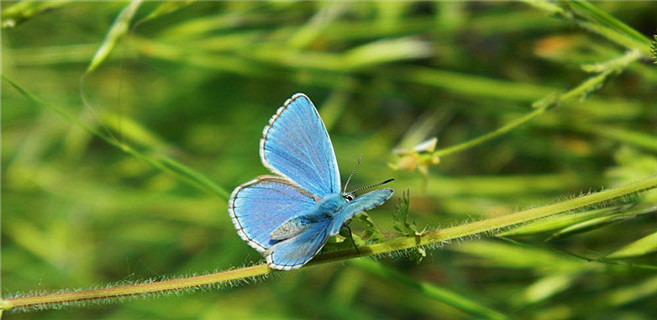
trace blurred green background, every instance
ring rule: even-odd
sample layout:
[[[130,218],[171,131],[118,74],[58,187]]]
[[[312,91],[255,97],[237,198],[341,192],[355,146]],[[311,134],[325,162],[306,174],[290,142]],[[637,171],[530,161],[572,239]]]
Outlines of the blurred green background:
[[[589,96],[569,101],[496,139],[444,158],[424,176],[417,171],[392,170],[399,160],[392,151],[436,135],[439,149],[477,138],[531,112],[533,102],[572,89],[590,76],[581,66],[604,62],[623,55],[626,48],[536,7],[516,2],[265,2],[144,2],[129,22],[130,28],[95,69],[82,78],[126,2],[65,2],[29,4],[3,1],[2,72],[50,105],[62,108],[84,123],[152,157],[174,159],[199,172],[229,193],[236,186],[266,172],[257,155],[262,128],[280,105],[295,92],[305,92],[318,107],[331,135],[344,179],[360,154],[364,157],[351,186],[374,183],[394,176],[395,197],[369,215],[388,238],[400,236],[392,227],[393,206],[403,190],[410,190],[411,218],[420,227],[444,227],[517,211],[644,178],[657,172],[657,71],[649,59],[636,62]],[[431,250],[419,264],[400,253],[378,259],[376,265],[407,276],[404,282],[389,274],[373,272],[363,261],[313,266],[251,282],[182,295],[158,296],[118,303],[4,315],[11,319],[262,319],[315,318],[338,319],[466,319],[483,317],[454,307],[431,291],[439,287],[506,316],[521,319],[657,319],[657,254],[646,252],[615,260],[598,261],[604,256],[656,231],[655,193],[614,203],[576,224],[501,238],[467,239]],[[221,197],[109,145],[53,111],[37,105],[2,82],[2,297],[209,273],[253,264],[263,259],[237,236]],[[656,29],[657,2],[595,2],[595,6],[649,37]],[[364,228],[355,220],[351,225],[358,235]]]

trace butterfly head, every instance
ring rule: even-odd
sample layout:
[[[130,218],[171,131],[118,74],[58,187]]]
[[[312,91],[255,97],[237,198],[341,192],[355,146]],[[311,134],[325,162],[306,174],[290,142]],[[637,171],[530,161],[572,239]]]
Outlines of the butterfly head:
[[[349,192],[345,192],[341,193],[341,196],[348,202],[352,201],[353,200],[357,197],[357,193],[364,190],[380,186],[388,183],[394,181],[394,180],[395,179],[391,178],[382,182],[362,187],[361,187]]]
[[[355,192],[351,192],[349,193],[343,193],[342,196],[348,203],[356,198],[356,196]]]

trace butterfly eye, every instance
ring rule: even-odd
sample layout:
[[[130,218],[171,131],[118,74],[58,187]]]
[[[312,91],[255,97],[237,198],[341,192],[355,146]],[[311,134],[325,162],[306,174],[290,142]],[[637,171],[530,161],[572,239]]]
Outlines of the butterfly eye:
[[[351,201],[356,197],[352,194],[346,194],[348,195],[344,195],[344,199],[347,201]]]

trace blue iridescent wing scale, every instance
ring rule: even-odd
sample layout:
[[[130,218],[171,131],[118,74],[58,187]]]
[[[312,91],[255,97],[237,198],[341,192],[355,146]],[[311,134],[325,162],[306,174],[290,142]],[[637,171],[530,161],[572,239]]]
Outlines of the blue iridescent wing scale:
[[[288,178],[312,194],[320,197],[330,194],[340,192],[340,178],[337,163],[332,145],[327,130],[316,109],[306,95],[298,93],[289,98],[270,120],[268,125],[264,129],[260,144],[260,154],[263,164],[273,172]]]
[[[259,252],[264,252],[278,241],[270,239],[270,233],[286,221],[293,217],[302,215],[313,210],[316,204],[313,196],[298,186],[283,178],[275,176],[262,176],[239,186],[231,194],[228,204],[228,211],[240,237]]]

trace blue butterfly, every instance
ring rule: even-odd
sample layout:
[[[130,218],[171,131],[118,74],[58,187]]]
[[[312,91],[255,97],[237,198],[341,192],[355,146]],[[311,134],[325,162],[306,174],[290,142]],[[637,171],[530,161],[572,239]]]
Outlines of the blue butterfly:
[[[323,248],[329,237],[338,234],[343,224],[359,213],[380,206],[392,196],[393,189],[380,189],[356,197],[356,192],[362,189],[350,192],[340,191],[341,183],[335,154],[327,130],[315,107],[306,95],[297,93],[285,102],[272,117],[264,128],[260,142],[260,156],[264,166],[276,174],[258,177],[235,188],[228,201],[228,210],[240,237],[265,256],[267,262],[271,269],[288,270],[297,269],[307,263]]]

